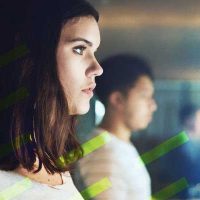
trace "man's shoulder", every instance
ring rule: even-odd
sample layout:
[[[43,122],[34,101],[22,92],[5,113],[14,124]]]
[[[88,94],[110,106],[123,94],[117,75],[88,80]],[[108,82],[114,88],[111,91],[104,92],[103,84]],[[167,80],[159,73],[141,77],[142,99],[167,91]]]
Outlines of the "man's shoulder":
[[[96,147],[95,150],[90,153],[90,156],[94,156],[97,154],[101,154],[106,157],[113,154],[119,154],[123,147],[122,146],[120,140],[116,139],[116,137],[112,134],[105,130],[98,129],[94,129],[92,133],[93,133],[91,139],[88,141],[91,141],[93,143],[92,146],[97,145],[97,149]]]
[[[123,145],[120,144],[120,141],[119,141],[113,136],[109,133],[107,133],[109,138],[104,144],[101,139],[101,145],[99,145],[100,143],[96,144],[99,146],[95,150],[91,152],[80,160],[79,162],[79,166],[89,166],[98,165],[98,164],[102,166],[104,165],[109,166],[114,166],[112,165],[119,166],[120,166],[122,162],[121,158],[124,156],[124,150]],[[99,132],[95,132],[95,136],[93,138],[97,137],[102,133],[98,131]]]

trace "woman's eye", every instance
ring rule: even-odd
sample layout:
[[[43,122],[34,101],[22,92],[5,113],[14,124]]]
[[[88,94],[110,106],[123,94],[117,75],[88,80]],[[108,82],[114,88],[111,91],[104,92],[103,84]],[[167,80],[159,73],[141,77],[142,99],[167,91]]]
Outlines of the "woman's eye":
[[[73,47],[73,51],[78,54],[81,55],[83,55],[83,53],[86,48],[85,46],[79,46],[74,48]]]

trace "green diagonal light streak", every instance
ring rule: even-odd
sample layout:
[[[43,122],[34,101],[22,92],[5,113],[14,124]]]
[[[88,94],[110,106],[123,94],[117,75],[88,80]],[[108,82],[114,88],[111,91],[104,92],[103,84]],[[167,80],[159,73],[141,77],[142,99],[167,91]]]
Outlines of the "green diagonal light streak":
[[[29,52],[28,47],[27,49],[26,45],[21,45],[17,47],[6,53],[5,54],[0,56],[0,68],[4,66],[9,64],[11,62],[25,55]]]
[[[0,100],[0,111],[1,111],[16,103],[21,100],[22,100],[28,96],[29,94],[26,88],[24,87],[19,88],[17,91],[16,91],[12,93],[4,98]]]
[[[186,179],[184,178],[182,178],[177,181],[171,184],[158,192],[153,195],[152,196],[152,200],[166,200],[172,197],[176,194],[188,187],[189,185]]]
[[[85,156],[100,148],[110,141],[111,138],[107,131],[103,132],[99,135],[93,138],[87,142],[82,145],[82,147],[84,151],[84,156]]]
[[[184,144],[189,141],[189,138],[185,132],[184,130],[177,135],[171,138],[157,146],[151,150],[141,155],[140,158],[143,160],[144,164],[148,164],[159,158],[163,156],[174,149]]]
[[[187,142],[189,139],[185,132],[184,131],[173,137],[159,145],[150,151],[145,153],[146,154],[141,155],[140,159],[141,161],[141,157],[146,165],[147,164],[164,155],[175,148]],[[167,199],[187,187],[188,184],[185,178],[183,178],[178,181],[168,186],[152,196],[152,199],[163,199],[161,200]],[[85,156],[100,148],[104,145],[109,142],[111,138],[109,134],[105,131],[90,140],[82,145],[82,147],[84,151],[84,156]],[[96,196],[102,192],[108,189],[112,185],[108,178],[105,178],[95,183],[84,190],[81,193],[86,200],[88,200]],[[9,191],[13,191],[12,193],[16,195],[23,193],[22,189],[20,193],[16,193],[15,189],[12,188],[16,188],[18,187],[12,187]],[[8,194],[9,200],[9,192],[5,192],[8,190],[6,190],[0,193],[0,194],[4,196]],[[62,155],[60,159],[59,157],[59,162],[63,160],[66,161],[63,157]],[[61,164],[66,164],[66,162],[65,162]]]
[[[111,138],[107,131],[105,131],[103,132],[97,136],[93,138],[81,145],[82,148],[84,153],[83,156],[85,156],[100,148],[110,141],[111,139]],[[57,159],[57,164],[61,167],[68,165],[78,160],[74,159],[74,151],[71,151],[65,155],[61,156]]]
[[[9,200],[13,199],[18,196],[20,195],[27,190],[32,187],[32,183],[30,179],[28,178],[27,178],[23,179],[24,180],[18,182],[12,186],[9,187],[0,192],[0,200]]]
[[[112,185],[109,179],[107,177],[105,178],[104,178],[97,182],[93,184],[81,192],[82,197],[83,195],[84,200],[88,200],[95,197],[101,193],[105,191],[112,186]]]

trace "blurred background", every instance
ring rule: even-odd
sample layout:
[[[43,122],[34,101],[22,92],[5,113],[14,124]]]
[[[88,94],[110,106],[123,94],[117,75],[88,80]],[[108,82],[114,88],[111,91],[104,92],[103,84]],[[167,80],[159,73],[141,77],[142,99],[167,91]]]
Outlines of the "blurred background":
[[[101,44],[96,56],[100,61],[104,58],[117,53],[129,53],[136,54],[143,57],[151,63],[155,76],[155,98],[158,105],[158,109],[155,114],[152,122],[147,129],[139,133],[134,133],[132,139],[140,154],[144,153],[170,138],[178,134],[182,129],[179,118],[179,111],[182,106],[189,103],[193,103],[200,107],[200,6],[200,0],[167,0],[169,1],[157,0],[150,1],[148,0],[89,0],[97,8],[100,13]],[[167,173],[173,166],[173,162],[168,161],[183,147],[181,146],[159,159],[146,166],[151,176],[153,193],[159,190],[180,178],[176,176],[174,171],[174,175],[167,179]],[[91,130],[102,118],[104,113],[104,106],[94,97],[91,102],[91,109],[89,113],[81,117],[78,132],[78,136],[82,142],[89,140],[93,136],[89,134]],[[193,173],[200,173],[200,166],[197,172],[195,172],[191,166],[188,166],[187,170],[192,171],[194,176],[200,181],[197,174]],[[181,161],[176,167],[182,167]],[[197,184],[192,182],[188,183],[192,186]],[[195,160],[198,162],[199,157]],[[197,163],[193,165],[197,167]],[[170,173],[173,174],[173,169]]]

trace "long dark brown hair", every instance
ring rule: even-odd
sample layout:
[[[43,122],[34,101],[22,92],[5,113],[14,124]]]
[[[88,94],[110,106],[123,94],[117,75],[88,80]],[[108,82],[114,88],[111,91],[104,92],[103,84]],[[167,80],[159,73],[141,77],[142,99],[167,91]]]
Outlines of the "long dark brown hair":
[[[39,171],[43,164],[45,168],[49,173],[62,172],[69,170],[69,163],[67,158],[61,166],[58,161],[61,156],[69,154],[69,152],[73,152],[73,159],[76,160],[82,156],[82,149],[75,136],[75,130],[76,116],[70,116],[67,100],[65,96],[63,88],[59,80],[56,65],[56,50],[61,30],[64,24],[75,17],[88,16],[93,16],[97,22],[99,18],[98,13],[89,3],[84,0],[60,0],[50,1],[34,1],[28,5],[27,13],[24,10],[24,17],[19,23],[15,32],[15,46],[23,42],[27,50],[27,55],[6,67],[0,68],[1,72],[1,92],[0,111],[1,116],[0,129],[0,163],[0,169],[5,170],[14,170],[21,164],[25,169],[32,170],[37,156],[39,160],[39,167],[35,172]],[[11,105],[6,103],[10,99]],[[10,97],[4,98],[5,94]],[[19,90],[19,94],[14,93]],[[12,90],[13,94],[10,94]]]

